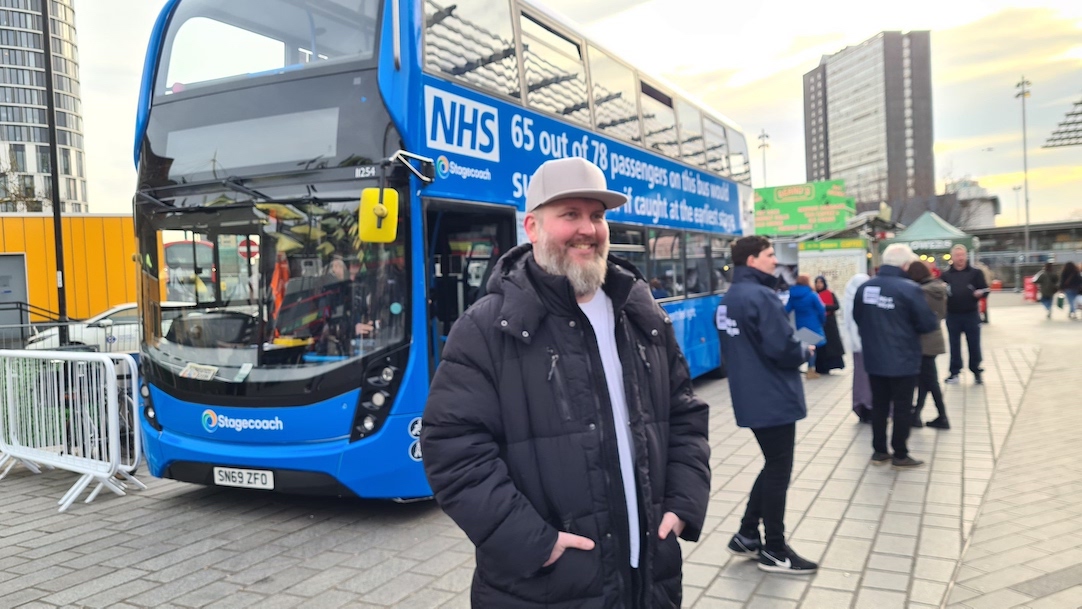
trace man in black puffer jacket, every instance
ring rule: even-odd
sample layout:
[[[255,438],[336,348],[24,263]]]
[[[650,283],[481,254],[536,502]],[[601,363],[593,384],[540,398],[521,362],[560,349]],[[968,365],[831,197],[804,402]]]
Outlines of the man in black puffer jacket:
[[[624,194],[608,190],[602,170],[581,158],[546,161],[531,178],[527,194],[525,228],[531,243],[514,248],[500,258],[488,284],[488,293],[455,323],[446,344],[425,411],[421,441],[426,472],[439,504],[477,546],[471,604],[479,608],[680,608],[682,553],[676,536],[695,542],[700,537],[709,498],[708,406],[692,393],[688,367],[678,346],[669,317],[657,306],[644,279],[632,265],[608,255],[608,229],[603,213],[626,202]]]

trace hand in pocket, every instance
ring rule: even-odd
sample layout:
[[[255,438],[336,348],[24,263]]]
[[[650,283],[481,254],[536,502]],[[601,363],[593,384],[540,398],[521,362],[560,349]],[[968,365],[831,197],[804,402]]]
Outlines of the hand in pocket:
[[[594,541],[588,538],[560,531],[553,547],[549,558],[542,566],[547,567],[553,564],[563,555],[566,550],[573,549],[585,551],[589,551],[594,549],[595,545]]]

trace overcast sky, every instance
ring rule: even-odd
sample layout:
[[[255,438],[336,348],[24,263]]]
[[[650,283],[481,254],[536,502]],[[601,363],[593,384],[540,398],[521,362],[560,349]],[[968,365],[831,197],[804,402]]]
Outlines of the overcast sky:
[[[764,187],[762,157],[756,137],[764,128],[769,136],[766,163],[768,186],[805,182],[802,75],[818,65],[821,56],[858,43],[884,30],[931,29],[936,177],[940,184],[947,178],[973,177],[1004,203],[998,225],[1016,224],[1015,187],[1023,185],[1022,116],[1014,85],[1023,75],[1032,82],[1032,95],[1027,102],[1030,211],[1032,223],[1082,217],[1082,146],[1048,149],[1041,147],[1082,94],[1082,1],[1048,0],[1026,4],[996,0],[917,0],[879,5],[871,12],[865,0],[829,0],[795,3],[785,0],[733,3],[710,0],[547,0],[543,3],[582,25],[587,35],[646,71],[664,77],[738,123],[750,139],[754,187]],[[90,205],[93,212],[127,212],[135,185],[132,149],[138,85],[150,31],[164,0],[79,0],[76,6]]]

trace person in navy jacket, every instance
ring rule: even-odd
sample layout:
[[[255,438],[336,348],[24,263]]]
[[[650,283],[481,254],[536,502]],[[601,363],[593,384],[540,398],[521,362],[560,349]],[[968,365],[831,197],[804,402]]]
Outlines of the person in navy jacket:
[[[909,456],[907,446],[914,393],[921,366],[922,353],[920,335],[937,329],[940,323],[927,302],[919,285],[906,277],[906,269],[917,258],[907,244],[891,244],[883,253],[879,274],[859,287],[854,301],[853,316],[860,330],[865,368],[869,375],[872,392],[873,464],[883,464],[890,460],[896,468],[918,467],[924,463]],[[893,403],[892,455],[887,451],[886,438],[887,419]]]
[[[729,389],[738,426],[751,428],[763,452],[765,464],[752,489],[739,531],[730,541],[728,549],[734,555],[758,559],[761,571],[801,574],[814,572],[818,565],[797,555],[785,542],[784,513],[795,448],[795,423],[807,415],[800,367],[815,350],[796,339],[784,306],[774,292],[776,257],[769,240],[761,236],[748,236],[737,240],[731,249],[735,268],[732,284],[718,308],[716,319],[723,354],[729,375]],[[765,543],[761,542],[758,529],[761,520],[765,531]]]

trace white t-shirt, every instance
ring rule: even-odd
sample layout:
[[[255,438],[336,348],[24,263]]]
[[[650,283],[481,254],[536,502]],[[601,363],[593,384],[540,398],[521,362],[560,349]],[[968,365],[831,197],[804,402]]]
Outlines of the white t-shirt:
[[[581,309],[587,317],[594,331],[602,362],[612,408],[617,446],[628,517],[630,542],[630,565],[638,569],[640,548],[639,518],[632,453],[632,434],[623,382],[623,370],[618,354],[615,336],[615,319],[612,301],[603,290],[599,289],[588,303],[578,303]]]

